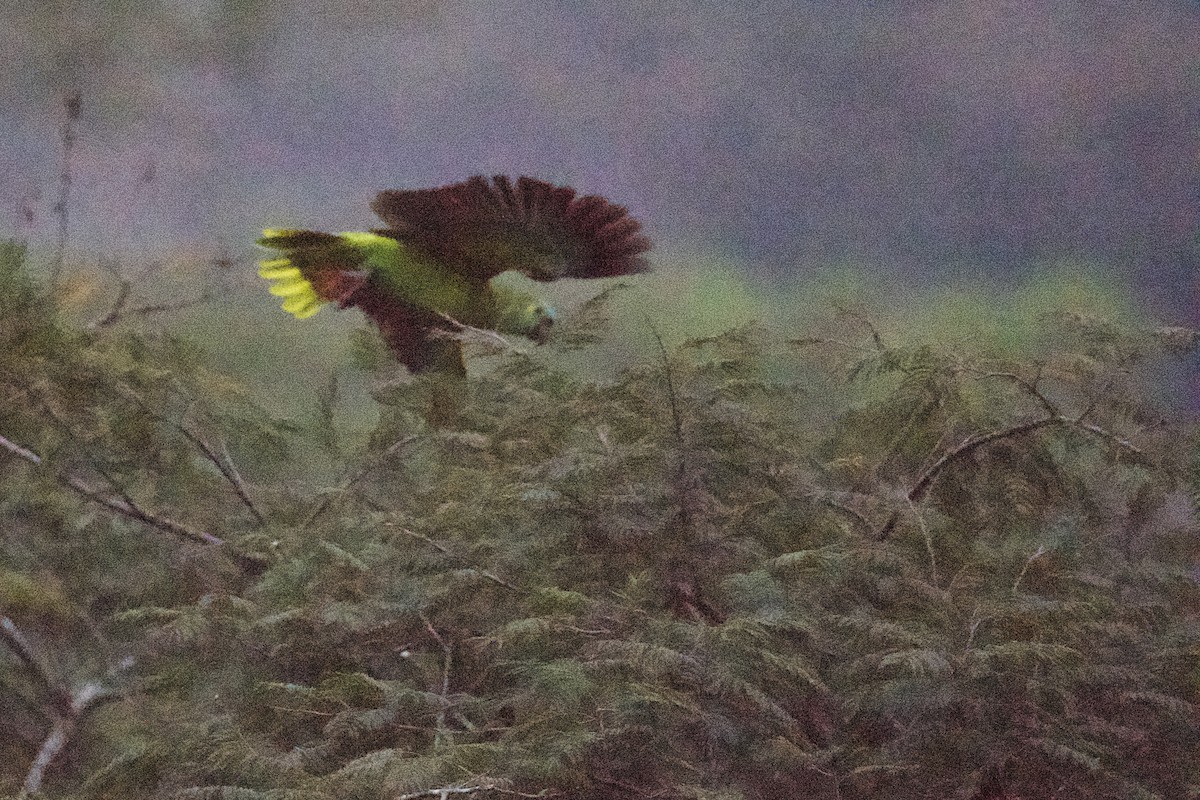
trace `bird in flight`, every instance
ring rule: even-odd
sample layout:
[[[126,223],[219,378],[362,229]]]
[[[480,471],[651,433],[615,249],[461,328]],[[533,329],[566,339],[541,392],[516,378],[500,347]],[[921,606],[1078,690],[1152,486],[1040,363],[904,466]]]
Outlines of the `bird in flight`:
[[[460,340],[440,333],[470,327],[526,336],[541,344],[554,320],[554,310],[530,294],[492,283],[503,272],[517,271],[536,281],[624,276],[649,270],[644,254],[651,246],[625,208],[596,195],[578,196],[574,189],[523,176],[513,182],[506,176],[476,176],[462,182],[430,189],[382,191],[371,206],[387,227],[367,232],[326,233],[291,229],[266,229],[257,243],[279,254],[261,262],[258,275],[271,282],[270,293],[283,298],[282,308],[300,320],[313,315],[326,303],[359,308],[376,326],[398,360],[415,373],[427,372],[466,376]]]

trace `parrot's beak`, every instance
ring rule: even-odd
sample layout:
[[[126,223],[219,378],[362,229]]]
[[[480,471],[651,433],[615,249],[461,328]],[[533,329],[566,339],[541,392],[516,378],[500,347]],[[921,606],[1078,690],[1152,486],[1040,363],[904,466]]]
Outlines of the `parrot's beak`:
[[[554,319],[549,316],[544,316],[538,321],[533,330],[530,337],[536,344],[541,345],[548,341],[550,330],[554,323]]]

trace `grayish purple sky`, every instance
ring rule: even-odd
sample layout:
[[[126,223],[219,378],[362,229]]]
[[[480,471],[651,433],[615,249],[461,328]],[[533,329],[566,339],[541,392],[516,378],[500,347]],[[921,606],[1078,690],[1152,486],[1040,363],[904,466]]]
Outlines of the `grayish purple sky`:
[[[1200,124],[1200,4],[1178,0],[1072,0],[741,2],[702,0],[531,0],[527,1],[403,0],[0,0],[0,233],[52,241],[61,97],[77,88],[83,95],[72,241],[82,257],[223,246],[240,255],[264,225],[295,224],[343,231],[372,225],[367,206],[376,189],[437,185],[478,173],[528,173],[604,194],[630,206],[664,247],[709,248],[730,254],[759,275],[793,277],[815,266],[853,259],[923,282],[977,274],[1024,275],[1042,259],[1077,258],[1114,272],[1181,321],[1200,323],[1196,305]]]

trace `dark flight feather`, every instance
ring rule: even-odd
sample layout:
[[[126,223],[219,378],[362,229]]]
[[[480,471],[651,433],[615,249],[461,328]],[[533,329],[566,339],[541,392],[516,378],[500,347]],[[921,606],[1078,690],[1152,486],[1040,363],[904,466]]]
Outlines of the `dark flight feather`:
[[[506,176],[494,176],[490,182],[481,175],[462,182],[433,189],[382,191],[371,206],[389,228],[380,232],[426,250],[452,271],[481,282],[510,269],[520,271],[535,279],[544,281],[567,277],[592,278],[628,275],[646,271],[649,265],[641,254],[650,249],[650,241],[640,234],[640,223],[628,215],[628,210],[596,195],[577,197],[574,189],[523,176],[514,183]]]

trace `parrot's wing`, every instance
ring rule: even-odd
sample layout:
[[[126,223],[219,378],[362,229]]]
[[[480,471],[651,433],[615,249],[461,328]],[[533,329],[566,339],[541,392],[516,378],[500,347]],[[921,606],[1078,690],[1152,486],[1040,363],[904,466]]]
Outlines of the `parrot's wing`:
[[[363,255],[338,235],[306,230],[266,230],[257,242],[262,246],[281,251],[281,256],[261,261],[259,269],[259,276],[272,282],[271,293],[284,298],[283,308],[299,318],[311,316],[326,302],[335,302],[342,307],[350,306],[356,293],[365,285],[370,272],[363,268]]]
[[[376,291],[364,291],[359,294],[355,303],[375,324],[396,358],[415,375],[425,373],[429,382],[429,401],[428,420],[433,427],[448,428],[454,425],[462,409],[467,392],[466,371],[461,342],[457,338],[439,335],[439,331],[448,330],[448,323],[436,313],[408,305],[385,293]]]
[[[367,290],[356,295],[355,304],[376,326],[398,360],[414,373],[430,371],[463,376],[465,371],[460,341],[452,337],[438,335],[436,331],[447,329],[448,323],[436,313],[409,305],[387,293]]]
[[[594,195],[577,197],[574,189],[523,176],[513,184],[507,176],[496,176],[490,181],[477,175],[466,181],[433,189],[384,191],[377,196],[371,207],[390,228],[382,233],[415,245],[428,252],[449,269],[474,280],[487,280],[505,271],[518,270],[537,280],[553,280],[566,277],[595,278],[633,274],[649,270],[642,253],[650,249],[650,241],[640,234],[640,223],[630,216],[626,208]]]

